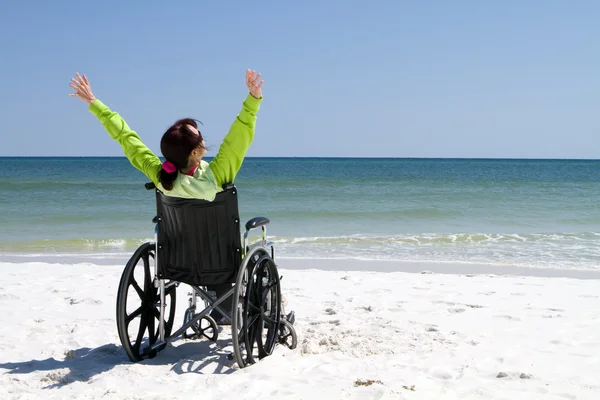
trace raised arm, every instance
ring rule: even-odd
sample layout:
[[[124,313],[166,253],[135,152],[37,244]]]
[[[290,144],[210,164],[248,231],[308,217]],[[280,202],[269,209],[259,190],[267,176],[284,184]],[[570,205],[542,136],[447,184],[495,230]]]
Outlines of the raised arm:
[[[77,79],[72,79],[70,86],[77,91],[69,95],[76,97],[89,104],[89,111],[96,116],[113,139],[115,139],[122,147],[126,156],[133,166],[145,174],[153,183],[158,184],[158,173],[161,167],[161,161],[141,140],[139,136],[132,130],[118,113],[112,111],[93,95],[92,91],[86,76],[80,76],[77,72]]]
[[[246,84],[251,92],[243,103],[242,109],[232,124],[228,133],[224,139],[215,158],[211,161],[210,166],[219,187],[226,183],[233,183],[236,176],[240,169],[247,151],[253,141],[257,116],[262,100],[262,86],[264,81],[257,83],[261,75],[260,73],[255,76],[255,71],[246,70]]]

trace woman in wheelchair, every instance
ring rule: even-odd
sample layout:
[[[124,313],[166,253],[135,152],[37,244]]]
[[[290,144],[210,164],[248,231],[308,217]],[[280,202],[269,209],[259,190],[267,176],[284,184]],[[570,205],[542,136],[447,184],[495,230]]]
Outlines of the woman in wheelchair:
[[[195,119],[187,118],[178,120],[163,134],[160,145],[164,163],[145,145],[119,114],[111,110],[94,96],[86,75],[76,74],[69,86],[76,92],[69,94],[89,104],[88,110],[99,120],[111,137],[119,143],[130,163],[152,181],[157,193],[156,243],[142,245],[130,260],[122,276],[117,303],[117,320],[121,340],[130,359],[135,362],[154,355],[176,336],[193,337],[205,336],[216,341],[217,331],[216,318],[224,325],[231,321],[235,355],[239,366],[243,367],[254,362],[254,344],[260,358],[270,354],[277,341],[295,347],[296,339],[293,327],[293,312],[284,317],[279,279],[273,259],[274,251],[272,243],[266,243],[266,226],[268,219],[259,217],[247,222],[243,249],[241,244],[236,191],[233,183],[254,137],[257,114],[263,97],[261,75],[247,69],[246,82],[249,93],[243,103],[242,109],[233,122],[216,155],[210,163],[203,160],[206,150],[205,143]],[[183,327],[170,336],[175,308],[175,289],[180,282],[189,283],[193,289]],[[131,287],[142,301],[142,306],[129,314],[119,311]],[[252,248],[247,245],[248,231],[260,227],[263,232],[263,239]],[[133,277],[134,268],[141,259],[145,273],[143,288]],[[129,323],[140,316],[140,324],[133,343],[127,330]],[[230,229],[227,220],[213,215],[233,215],[237,235],[225,232]],[[196,296],[203,298],[208,308],[196,314]],[[150,259],[155,260],[155,275],[150,279]],[[144,350],[141,341],[147,329],[149,338]],[[266,314],[264,305],[267,298],[276,301],[268,305]],[[261,288],[260,280],[270,282],[267,288]],[[228,267],[215,267],[216,259]],[[206,225],[209,232],[205,232],[197,225]],[[193,335],[187,336],[187,329],[192,329]],[[271,246],[271,252],[266,251],[267,244]],[[266,329],[266,339],[260,339]],[[156,318],[160,327],[155,327]],[[171,304],[167,308],[167,297]]]

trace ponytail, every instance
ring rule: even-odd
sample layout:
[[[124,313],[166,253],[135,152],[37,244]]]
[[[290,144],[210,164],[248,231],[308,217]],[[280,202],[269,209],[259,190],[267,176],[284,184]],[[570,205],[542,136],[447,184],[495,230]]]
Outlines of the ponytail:
[[[169,191],[173,189],[173,184],[176,179],[178,175],[178,171],[177,169],[173,172],[168,172],[164,169],[161,168],[158,175],[158,179],[164,189],[169,190]]]

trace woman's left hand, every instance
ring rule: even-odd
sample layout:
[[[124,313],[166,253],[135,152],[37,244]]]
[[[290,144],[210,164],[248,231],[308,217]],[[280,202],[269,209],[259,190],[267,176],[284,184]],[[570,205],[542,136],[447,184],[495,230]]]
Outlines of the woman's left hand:
[[[71,96],[77,97],[88,104],[90,104],[96,99],[92,91],[88,80],[85,74],[82,76],[78,73],[76,73],[77,79],[73,78],[70,80],[73,82],[68,85],[77,92],[68,94]]]
[[[250,71],[249,68],[246,73],[246,84],[249,89],[252,96],[258,99],[262,98],[262,87],[264,80],[260,81],[260,83],[257,83],[261,76],[261,73],[256,74],[255,70]]]

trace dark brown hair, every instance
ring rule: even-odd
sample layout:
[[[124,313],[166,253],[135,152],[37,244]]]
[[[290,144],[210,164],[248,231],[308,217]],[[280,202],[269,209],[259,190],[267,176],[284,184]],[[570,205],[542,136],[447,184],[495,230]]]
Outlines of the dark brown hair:
[[[198,129],[198,135],[190,129],[190,125],[197,129],[198,125],[196,120],[189,118],[185,118],[177,121],[164,133],[160,144],[162,153],[166,160],[175,165],[177,171],[170,173],[161,168],[158,176],[158,180],[166,190],[172,190],[174,181],[176,179],[180,169],[185,169],[188,164],[188,160],[190,155],[193,150],[200,147],[204,148],[202,145],[203,137]]]

